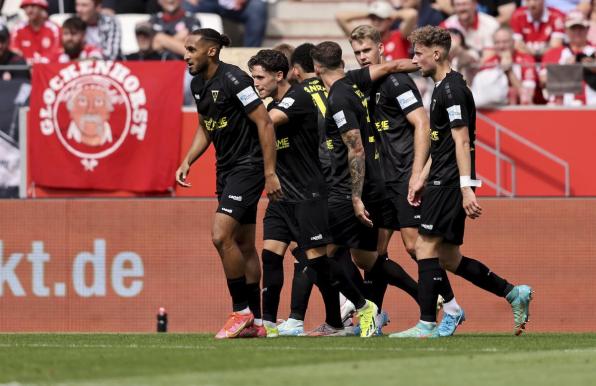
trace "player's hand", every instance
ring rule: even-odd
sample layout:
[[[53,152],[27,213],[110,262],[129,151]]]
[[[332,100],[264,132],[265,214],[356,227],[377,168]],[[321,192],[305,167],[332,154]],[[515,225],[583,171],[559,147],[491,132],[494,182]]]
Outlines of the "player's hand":
[[[416,207],[420,206],[422,193],[424,189],[425,185],[425,181],[418,176],[412,175],[409,182],[407,199],[410,205]]]
[[[465,211],[467,216],[472,219],[479,218],[482,212],[482,209],[477,202],[475,194],[471,187],[465,187],[461,188],[463,199],[463,207]]]
[[[190,168],[190,165],[185,161],[183,161],[181,165],[179,167],[176,172],[176,181],[180,186],[185,187],[191,187],[192,185],[186,181]]]
[[[360,198],[353,198],[352,201],[355,214],[359,221],[365,225],[366,226],[372,228],[373,226],[373,222],[369,219],[370,215],[365,208],[364,204]]]
[[[268,198],[272,201],[276,201],[282,198],[283,195],[280,182],[276,174],[275,173],[267,177],[266,176],[265,186],[265,190]]]

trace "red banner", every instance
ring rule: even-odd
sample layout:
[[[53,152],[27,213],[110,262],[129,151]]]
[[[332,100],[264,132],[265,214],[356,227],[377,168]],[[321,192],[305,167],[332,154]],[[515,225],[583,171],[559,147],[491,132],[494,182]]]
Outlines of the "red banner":
[[[137,192],[164,191],[172,187],[179,158],[181,135],[184,62],[135,62],[83,61],[64,64],[38,64],[33,67],[32,91],[28,121],[28,156],[32,182],[37,185],[58,188],[112,190],[124,190]]]

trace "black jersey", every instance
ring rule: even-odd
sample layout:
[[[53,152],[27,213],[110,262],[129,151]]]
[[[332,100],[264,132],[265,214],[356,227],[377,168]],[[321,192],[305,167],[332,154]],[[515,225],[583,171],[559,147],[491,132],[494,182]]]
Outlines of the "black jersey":
[[[253,79],[236,66],[220,62],[215,75],[209,80],[205,81],[200,75],[193,78],[191,84],[191,90],[196,102],[198,112],[203,119],[210,138],[213,142],[216,153],[216,167],[218,172],[230,170],[236,166],[245,165],[255,165],[255,167],[262,167],[262,156],[256,124],[246,116],[262,103],[254,88]]]
[[[395,73],[375,82],[369,93],[370,97],[369,106],[380,141],[381,159],[386,184],[394,186],[408,181],[411,173],[414,151],[414,126],[407,120],[406,115],[418,108],[423,107],[421,96],[416,86],[408,74]]]
[[[342,139],[341,134],[353,129],[359,129],[361,136],[365,153],[366,164],[363,194],[363,201],[377,201],[383,199],[384,193],[384,183],[381,169],[380,156],[376,146],[375,136],[368,110],[368,102],[360,87],[367,88],[371,86],[370,74],[368,69],[350,71],[347,76],[335,82],[330,89],[328,100],[328,112],[326,116],[326,130],[327,136],[330,141],[331,160],[333,165],[332,175],[329,188],[329,196],[338,197],[351,196],[351,177],[348,162],[348,149]]]
[[[476,111],[473,96],[461,74],[452,70],[433,90],[430,115],[431,137],[431,154],[432,160],[429,178],[429,184],[440,186],[459,186],[459,171],[456,158],[455,145],[451,132],[452,128],[467,126],[469,133],[471,157],[471,177],[475,179],[475,145]]]
[[[319,146],[318,113],[310,95],[304,89],[302,85],[293,85],[279,102],[273,102],[269,104],[268,109],[277,109],[286,114],[289,119],[288,123],[279,126],[275,129],[276,133],[277,154],[276,171],[279,178],[284,196],[283,200],[291,202],[303,201],[321,196],[325,190],[325,181],[321,169],[319,157]]]
[[[301,84],[303,88],[311,97],[318,111],[319,148],[319,157],[323,173],[327,182],[330,182],[332,171],[331,157],[326,134],[325,129],[326,124],[325,119],[327,108],[327,100],[328,94],[323,82],[317,77],[304,80]]]

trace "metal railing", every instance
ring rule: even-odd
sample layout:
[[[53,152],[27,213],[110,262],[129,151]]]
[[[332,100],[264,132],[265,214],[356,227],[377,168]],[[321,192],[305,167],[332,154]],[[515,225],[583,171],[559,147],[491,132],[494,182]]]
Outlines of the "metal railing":
[[[501,144],[502,135],[505,135],[536,152],[542,156],[554,162],[563,168],[564,178],[564,196],[570,197],[570,170],[569,163],[533,142],[526,138],[516,133],[490,118],[484,114],[477,112],[477,117],[489,124],[495,129],[495,146],[490,152],[495,155],[496,163],[495,167],[496,171],[496,180],[494,183],[498,196],[500,191],[504,193],[508,191],[503,188],[501,172],[501,160],[510,161],[512,165],[512,192],[514,197],[516,193],[515,172],[515,163],[513,160],[502,153]],[[484,146],[490,148],[490,146],[484,144],[480,146],[485,150],[488,150]],[[476,141],[477,146],[480,141]]]
[[[496,196],[500,196],[515,197],[517,192],[516,169],[515,161],[509,157],[496,150],[496,149],[485,143],[476,139],[475,146],[488,152],[495,157],[497,166],[495,170],[496,176],[496,181],[493,181],[477,173],[477,177],[479,178],[491,188],[496,191]],[[500,174],[500,164],[502,160],[510,164],[511,172],[511,191],[502,186]]]

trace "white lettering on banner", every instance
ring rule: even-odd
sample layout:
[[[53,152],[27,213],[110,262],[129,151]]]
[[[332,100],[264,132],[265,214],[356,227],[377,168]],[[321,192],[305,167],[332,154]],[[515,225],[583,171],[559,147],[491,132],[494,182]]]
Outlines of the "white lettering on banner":
[[[43,135],[48,136],[55,135],[61,144],[67,151],[80,159],[84,169],[92,172],[101,159],[117,151],[128,137],[133,137],[140,141],[145,140],[149,114],[146,107],[147,101],[145,91],[140,80],[125,64],[108,61],[82,61],[64,67],[48,81],[48,86],[42,93],[44,107],[39,110],[40,128]]]
[[[75,294],[83,298],[96,297],[102,297],[108,295],[108,281],[115,295],[128,298],[138,296],[144,288],[144,265],[141,256],[131,251],[126,251],[116,254],[111,264],[111,272],[107,272],[108,262],[106,256],[106,241],[102,239],[95,239],[93,243],[93,252],[83,251],[76,255],[72,264],[72,288]],[[27,256],[27,260],[30,264],[31,272],[31,294],[36,297],[65,297],[69,287],[66,282],[57,281],[53,283],[46,283],[46,274],[51,264],[51,256],[44,249],[44,241],[33,241],[31,251]],[[12,253],[4,260],[4,243],[0,239],[0,297],[10,295],[22,297],[27,295],[19,276],[25,268],[19,265],[23,259],[24,253]]]

